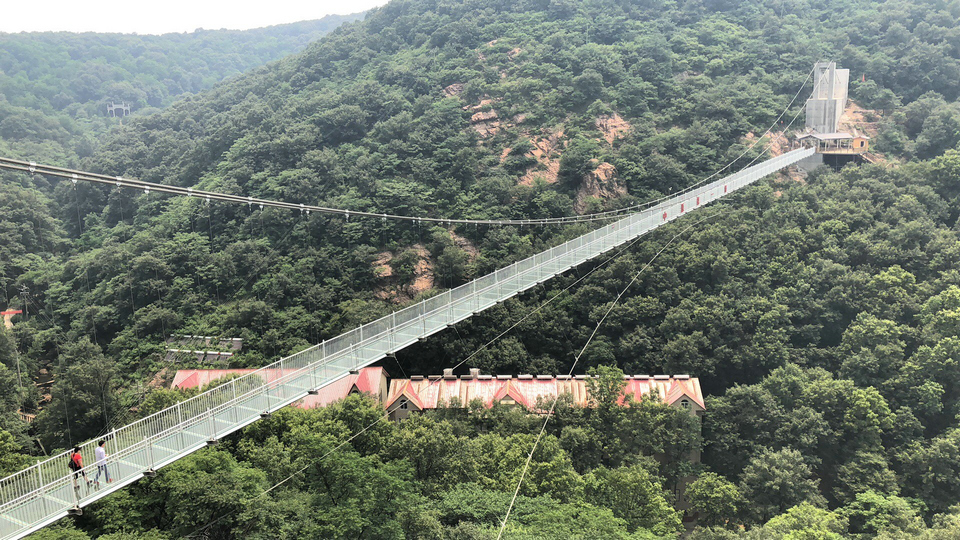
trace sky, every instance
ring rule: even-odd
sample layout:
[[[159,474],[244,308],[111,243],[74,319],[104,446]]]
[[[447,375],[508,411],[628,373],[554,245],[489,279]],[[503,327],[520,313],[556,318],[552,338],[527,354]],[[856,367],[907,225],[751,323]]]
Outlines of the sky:
[[[158,34],[173,32],[191,32],[196,29],[247,29],[321,18],[326,15],[356,13],[384,4],[388,0],[231,0],[163,0],[159,2],[126,2],[114,0],[41,0],[25,1],[5,0],[0,15],[0,32],[44,31],[103,32]]]

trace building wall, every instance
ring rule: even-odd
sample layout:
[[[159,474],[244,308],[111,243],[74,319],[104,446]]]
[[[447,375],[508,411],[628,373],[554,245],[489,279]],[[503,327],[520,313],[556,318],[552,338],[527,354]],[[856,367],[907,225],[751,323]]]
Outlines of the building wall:
[[[407,401],[407,409],[403,409],[396,405],[390,408],[389,420],[396,422],[402,421],[408,418],[413,412],[420,412],[413,403]]]

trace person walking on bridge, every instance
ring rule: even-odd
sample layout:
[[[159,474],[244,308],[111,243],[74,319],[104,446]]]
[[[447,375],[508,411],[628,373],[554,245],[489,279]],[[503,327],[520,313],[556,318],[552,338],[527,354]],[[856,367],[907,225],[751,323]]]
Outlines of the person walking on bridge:
[[[105,447],[106,439],[99,441],[97,448],[95,450],[95,457],[97,468],[97,473],[94,479],[94,485],[99,488],[99,479],[102,472],[107,483],[112,482],[107,467]]]
[[[68,463],[68,468],[72,471],[72,480],[75,491],[79,492],[80,487],[78,481],[81,475],[82,475],[88,487],[92,482],[86,478],[86,473],[83,469],[82,455],[81,455],[79,446],[74,448]]]

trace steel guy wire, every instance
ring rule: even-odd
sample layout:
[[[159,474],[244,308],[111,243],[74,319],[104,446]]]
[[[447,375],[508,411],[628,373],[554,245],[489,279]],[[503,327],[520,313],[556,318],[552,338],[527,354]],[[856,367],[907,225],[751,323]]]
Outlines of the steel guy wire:
[[[803,109],[799,109],[784,129],[779,132],[770,142],[781,136],[789,130],[793,124],[798,118]],[[755,163],[758,159],[764,155],[764,152],[759,152],[744,168],[748,168]],[[811,95],[815,94],[819,85],[823,81],[822,77],[814,86],[811,91]],[[771,130],[768,130],[763,136],[769,134]]]
[[[385,420],[403,405],[403,401],[398,401],[393,408],[389,410],[385,410],[384,414],[380,415],[377,420],[367,425],[332,449],[328,451],[318,458],[292,473],[269,488],[263,491],[251,500],[256,500],[264,496],[288,482],[311,467],[319,463],[364,433],[368,431]],[[593,273],[620,255],[638,241],[643,236],[640,236],[598,265],[558,293],[544,302],[535,310],[529,313],[512,325],[508,331],[515,327],[528,317],[539,312],[543,307],[554,300],[562,294],[585,279]],[[647,264],[634,278],[627,287],[631,286],[636,279],[675,239],[691,228],[701,223],[718,216],[719,214],[714,215],[699,221],[689,226],[676,236],[671,239]],[[220,516],[203,526],[197,529],[185,536],[187,538],[193,538],[198,534],[226,518],[236,514],[240,510],[235,510],[231,512]],[[471,356],[457,364],[454,368],[455,369],[475,355],[469,355]],[[506,333],[506,331],[492,341],[481,347],[482,349],[488,346],[494,341]],[[611,306],[611,311],[613,306],[625,292],[626,288],[620,294]],[[431,385],[443,379],[432,379],[429,384]],[[555,399],[551,409],[551,413],[556,404]],[[516,498],[516,493],[514,499],[511,503],[511,508],[514,503]],[[579,355],[575,358],[579,360]],[[530,455],[532,458],[533,450]],[[580,355],[584,352],[582,349]],[[527,464],[529,466],[529,458]],[[589,338],[592,339],[593,335]]]
[[[628,289],[633,285],[644,271],[651,266],[656,259],[677,239],[696,226],[720,215],[714,214],[688,226],[674,236],[638,271],[610,304],[608,308],[601,318],[577,355],[567,376],[572,376],[578,362],[608,316]],[[511,502],[501,523],[497,539],[501,539],[508,521],[510,514],[515,503],[534,454],[545,431],[547,425],[555,410],[559,398],[559,394],[554,398],[550,408],[545,417],[544,421],[527,458]]]
[[[492,340],[483,345],[470,355],[455,365],[452,369],[456,369],[472,358],[477,354],[488,347],[531,316],[540,312],[544,307],[600,269],[629,249],[644,236],[642,235],[637,237],[553,296],[544,301],[534,310],[528,313]],[[331,450],[327,452],[315,461],[305,466],[256,496],[253,500],[263,496],[300,474],[313,465],[324,459],[381,422],[386,419],[402,405],[402,401],[398,401],[393,409],[388,410],[375,421],[369,424]],[[220,517],[187,535],[186,538],[191,538],[229,516],[235,514],[237,510]],[[443,379],[430,379],[428,384],[432,385]]]

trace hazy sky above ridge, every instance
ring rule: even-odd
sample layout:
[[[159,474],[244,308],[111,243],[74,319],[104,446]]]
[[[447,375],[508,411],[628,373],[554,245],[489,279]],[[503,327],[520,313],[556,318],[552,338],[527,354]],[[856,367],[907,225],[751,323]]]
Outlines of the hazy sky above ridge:
[[[385,4],[388,0],[274,0],[268,1],[232,0],[168,0],[157,2],[134,2],[95,0],[56,0],[14,1],[5,1],[0,18],[0,32],[44,31],[109,32],[148,34],[158,34],[174,32],[191,32],[197,29],[247,29],[321,18],[326,15],[356,13]]]

